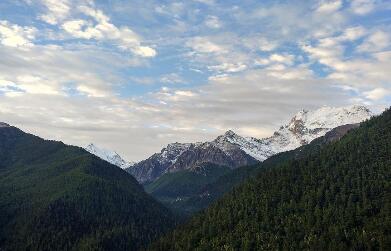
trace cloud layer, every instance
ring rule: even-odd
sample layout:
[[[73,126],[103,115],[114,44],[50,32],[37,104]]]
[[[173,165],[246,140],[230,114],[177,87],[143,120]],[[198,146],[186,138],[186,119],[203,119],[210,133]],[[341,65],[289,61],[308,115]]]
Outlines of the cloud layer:
[[[359,0],[343,1],[279,1],[244,1],[237,5],[230,5],[224,2],[207,0],[166,2],[150,0],[141,2],[111,1],[110,5],[91,0],[65,0],[15,1],[7,0],[0,5],[3,15],[0,22],[0,120],[45,137],[64,141],[71,144],[84,145],[90,142],[118,151],[130,160],[139,160],[159,150],[167,143],[208,140],[231,128],[244,135],[262,137],[267,136],[299,110],[316,108],[325,105],[365,104],[378,111],[391,104],[391,49],[390,24],[391,5],[386,1]]]

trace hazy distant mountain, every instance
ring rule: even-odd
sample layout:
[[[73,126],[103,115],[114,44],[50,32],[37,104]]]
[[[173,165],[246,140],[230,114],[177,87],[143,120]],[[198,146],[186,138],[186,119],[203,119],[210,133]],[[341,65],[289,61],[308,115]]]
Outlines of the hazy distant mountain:
[[[281,127],[270,137],[262,139],[258,139],[253,137],[243,137],[237,134],[232,131],[228,131],[211,142],[197,143],[173,143],[162,149],[162,151],[153,155],[147,159],[135,164],[126,170],[134,176],[139,182],[144,183],[150,182],[156,180],[164,174],[185,170],[190,170],[194,167],[202,163],[209,163],[221,166],[225,166],[233,169],[242,166],[254,164],[260,161],[263,161],[274,154],[295,149],[310,142],[315,139],[321,137],[334,128],[342,125],[358,123],[370,118],[372,114],[365,106],[348,106],[339,108],[329,107],[325,107],[312,111],[300,111],[291,119],[289,123]]]
[[[128,168],[136,163],[133,162],[128,162],[123,159],[119,154],[114,151],[106,150],[108,149],[101,148],[92,143],[91,143],[84,148],[84,149],[93,154],[106,161],[119,167],[123,169],[124,169]]]

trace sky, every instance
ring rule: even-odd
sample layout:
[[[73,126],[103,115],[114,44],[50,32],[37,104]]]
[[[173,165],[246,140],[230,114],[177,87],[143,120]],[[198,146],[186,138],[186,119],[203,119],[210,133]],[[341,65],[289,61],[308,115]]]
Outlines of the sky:
[[[0,0],[0,120],[47,139],[60,140],[68,144],[84,146],[91,142],[101,147],[115,150],[129,161],[138,161],[160,151],[166,144],[174,142],[190,142],[210,140],[230,129],[243,136],[266,137],[302,109],[315,109],[323,106],[366,105],[375,112],[391,106],[391,1],[384,0],[278,1],[244,0],[240,1],[198,0],[176,1],[148,0]]]

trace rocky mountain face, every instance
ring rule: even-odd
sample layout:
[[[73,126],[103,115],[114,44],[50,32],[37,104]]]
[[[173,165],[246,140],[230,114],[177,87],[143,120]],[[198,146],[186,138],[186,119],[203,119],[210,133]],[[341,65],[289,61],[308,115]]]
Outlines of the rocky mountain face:
[[[90,153],[95,155],[100,158],[106,161],[123,169],[124,169],[128,168],[134,164],[135,163],[125,161],[119,154],[114,151],[107,150],[99,147],[91,143],[87,146],[84,149]]]
[[[184,170],[190,170],[203,163],[208,163],[234,168],[245,165],[249,165],[257,163],[258,161],[239,148],[238,146],[228,141],[228,137],[234,132],[229,131],[225,134],[220,136],[213,141],[201,143],[190,143],[186,144],[176,143],[170,144],[159,153],[153,155],[147,159],[138,163],[131,167],[126,169],[130,173],[141,183],[147,183],[155,180],[164,174]]]
[[[224,135],[219,136],[214,140],[210,142],[198,143],[176,143],[170,144],[160,152],[126,169],[130,173],[141,183],[147,183],[155,180],[164,174],[184,170],[189,170],[202,163],[211,163],[216,165],[229,167],[232,169],[242,166],[251,165],[264,160],[277,153],[292,150],[309,143],[313,140],[322,136],[336,127],[348,124],[357,124],[371,117],[371,113],[365,106],[350,106],[341,108],[327,107],[323,107],[317,110],[311,111],[304,110],[299,112],[285,125],[280,127],[271,137],[260,139],[249,137],[243,137],[231,131],[227,131]]]

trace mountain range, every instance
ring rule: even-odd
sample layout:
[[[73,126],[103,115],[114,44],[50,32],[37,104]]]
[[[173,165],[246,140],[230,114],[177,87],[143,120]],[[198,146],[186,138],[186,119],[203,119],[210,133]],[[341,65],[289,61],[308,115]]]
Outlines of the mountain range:
[[[259,139],[252,137],[243,137],[230,130],[223,135],[219,136],[214,141],[199,143],[172,143],[163,148],[160,153],[155,153],[150,157],[133,165],[126,169],[130,173],[141,183],[150,183],[167,173],[177,172],[183,170],[191,170],[204,163],[209,163],[220,166],[224,166],[234,169],[241,166],[251,165],[261,162],[277,153],[292,150],[308,143],[315,139],[324,135],[334,128],[342,125],[359,123],[371,117],[372,113],[364,106],[353,105],[345,107],[325,107],[312,111],[303,110],[294,115],[288,123],[282,126],[271,136],[263,139]]]
[[[255,175],[258,171],[254,166],[261,162],[268,160],[266,164],[279,162],[283,158],[278,156],[269,160],[268,159],[276,154],[293,150],[305,145],[325,135],[341,135],[361,122],[370,118],[372,114],[366,107],[354,105],[345,107],[324,107],[311,111],[302,110],[293,116],[285,125],[281,126],[272,136],[261,139],[240,136],[231,130],[209,142],[187,143],[175,143],[169,144],[158,153],[154,154],[147,159],[131,165],[122,159],[116,152],[99,149],[95,145],[91,144],[85,149],[111,163],[115,164],[129,172],[144,186],[145,190],[162,203],[177,213],[188,216],[208,206],[233,187],[248,178]]]

